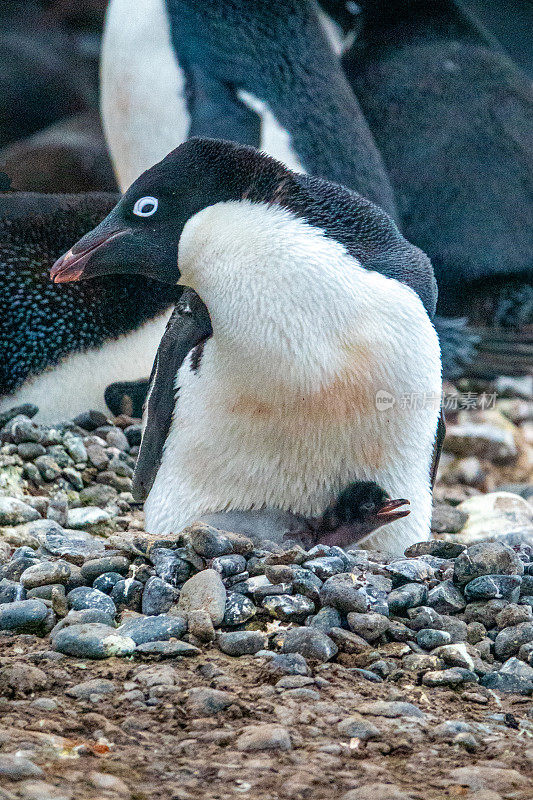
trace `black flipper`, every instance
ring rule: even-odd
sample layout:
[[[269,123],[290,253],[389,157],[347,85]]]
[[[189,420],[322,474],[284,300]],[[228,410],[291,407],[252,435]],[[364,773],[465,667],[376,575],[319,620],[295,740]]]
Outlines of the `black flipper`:
[[[439,463],[446,432],[444,413],[441,407],[440,416],[438,421],[434,447],[432,461],[430,478],[431,476],[431,486],[434,487]]]
[[[165,444],[174,413],[177,390],[175,386],[177,372],[189,353],[211,336],[212,331],[210,319],[206,308],[198,296],[191,290],[187,288],[176,306],[159,346],[150,377],[146,406],[147,424],[143,436],[133,479],[132,493],[136,501],[141,502],[145,500],[149,493],[160,465]]]

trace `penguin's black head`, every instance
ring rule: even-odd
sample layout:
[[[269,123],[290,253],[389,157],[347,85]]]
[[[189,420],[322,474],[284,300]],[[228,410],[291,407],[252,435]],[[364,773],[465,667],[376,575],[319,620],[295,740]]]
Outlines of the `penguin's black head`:
[[[87,234],[53,265],[51,276],[55,283],[66,282],[118,273],[136,273],[174,285],[179,279],[178,248],[180,236],[187,221],[201,209],[219,202],[243,199],[268,199],[289,172],[284,166],[252,148],[225,141],[193,138],[187,141],[136,180],[101,224]]]

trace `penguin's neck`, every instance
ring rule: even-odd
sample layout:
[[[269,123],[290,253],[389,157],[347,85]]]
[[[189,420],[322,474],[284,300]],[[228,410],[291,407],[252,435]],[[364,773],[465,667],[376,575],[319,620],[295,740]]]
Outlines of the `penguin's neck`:
[[[279,389],[284,395],[310,393],[331,384],[346,367],[347,350],[365,345],[369,326],[360,323],[369,315],[364,283],[367,272],[347,253],[342,245],[283,208],[273,205],[238,201],[215,204],[198,213],[186,224],[181,238],[178,256],[183,282],[195,289],[208,308],[213,328],[212,342],[217,352],[216,360],[222,375],[232,374],[234,379],[260,396]]]

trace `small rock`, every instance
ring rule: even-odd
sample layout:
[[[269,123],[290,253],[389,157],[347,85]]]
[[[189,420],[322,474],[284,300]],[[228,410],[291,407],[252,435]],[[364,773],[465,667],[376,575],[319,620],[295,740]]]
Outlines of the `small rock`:
[[[525,622],[511,627],[505,628],[498,633],[494,643],[494,652],[496,657],[500,660],[505,660],[514,655],[518,652],[521,646],[529,642],[533,641],[533,622]]]
[[[70,607],[75,610],[90,609],[97,609],[102,611],[112,617],[116,614],[116,606],[112,599],[107,595],[101,592],[96,589],[82,586],[71,590],[67,595],[67,601]]]
[[[29,778],[39,778],[44,776],[43,770],[28,759],[21,756],[4,754],[6,755],[0,755],[0,777],[9,779],[13,781],[17,781]]]
[[[345,719],[338,723],[337,730],[341,735],[358,739],[364,742],[382,738],[382,734],[379,728],[367,721],[360,715],[355,715]]]
[[[106,511],[100,508],[87,506],[88,507],[75,508],[69,509],[67,517],[67,523],[70,529],[83,529],[87,527],[91,527],[103,523],[109,522],[112,516]]]
[[[43,561],[39,563],[29,567],[20,575],[20,580],[23,586],[27,589],[54,584],[64,584],[68,582],[71,572],[70,566],[63,562],[51,562]]]
[[[53,638],[52,643],[55,650],[64,654],[81,658],[100,659],[115,656],[125,656],[132,655],[135,650],[135,643],[132,638],[118,634],[114,628],[100,623],[90,623],[86,624],[73,624],[60,630]]]
[[[454,667],[445,670],[429,671],[424,674],[422,678],[422,683],[427,686],[431,687],[444,686],[456,687],[465,683],[473,683],[478,681],[476,674],[470,670],[458,667]]]
[[[469,543],[489,539],[495,541],[512,535],[525,536],[529,541],[533,541],[533,510],[532,505],[518,495],[507,492],[498,491],[487,494],[474,496],[461,503],[459,509],[468,514],[468,520],[460,535],[461,541]],[[506,570],[491,568],[488,573],[511,574]]]
[[[98,590],[108,595],[110,595],[115,585],[124,578],[123,576],[115,572],[104,573],[94,580],[93,584],[93,588]]]
[[[223,555],[213,559],[211,566],[214,569],[223,577],[229,577],[243,573],[246,569],[246,560],[242,555],[234,554]]]
[[[45,542],[44,546],[47,552],[52,555],[73,559],[78,563],[82,560],[98,557],[104,553],[105,549],[105,545],[103,540],[82,531],[64,530],[53,521],[47,521],[51,527],[45,534]]]
[[[237,697],[229,692],[208,688],[194,688],[189,690],[186,705],[187,714],[191,717],[208,717],[223,711],[230,706],[237,702]]]
[[[0,496],[0,525],[14,526],[20,524],[31,522],[40,518],[39,512],[28,504],[14,497],[6,497]]]
[[[231,627],[243,624],[256,615],[258,609],[249,598],[242,594],[235,592],[231,592],[227,594],[224,617],[222,624],[227,627]]]
[[[308,615],[313,613],[315,609],[314,603],[308,598],[301,595],[283,595],[268,596],[264,598],[262,605],[275,618],[285,621],[303,621]]]
[[[286,728],[280,725],[270,724],[249,725],[237,740],[236,745],[238,750],[246,752],[252,752],[266,750],[279,750],[286,751],[291,749],[292,744],[289,732]]]
[[[460,591],[454,584],[452,580],[447,580],[440,583],[429,591],[427,597],[426,604],[440,613],[448,614],[449,613],[459,613],[465,608],[466,603]]]
[[[380,614],[374,613],[364,613],[351,612],[347,615],[347,619],[350,630],[357,634],[369,642],[373,642],[380,638],[389,629],[389,622],[388,618]]]
[[[471,670],[474,670],[474,662],[467,649],[467,645],[464,643],[454,643],[441,646],[435,649],[432,654],[437,657],[442,659],[447,664],[451,666],[456,666]]]
[[[435,534],[450,533],[457,533],[461,531],[468,519],[468,515],[459,509],[448,504],[436,504],[433,508],[431,524],[431,529]],[[445,541],[434,540],[426,543],[421,544],[431,546],[427,549],[424,547],[420,548],[419,544],[412,546],[406,553],[407,557],[423,555],[425,553],[444,558],[456,558],[465,547],[464,545]]]
[[[336,556],[322,556],[324,557],[315,558],[304,562],[303,567],[311,572],[324,581],[335,575],[345,572],[345,565],[344,560]]]
[[[231,632],[222,632],[218,634],[217,639],[218,645],[223,652],[231,656],[237,656],[255,654],[265,647],[266,642],[265,635],[260,631],[233,631]]]
[[[485,600],[497,598],[503,598],[515,603],[519,598],[522,579],[520,575],[482,575],[466,584],[463,591],[467,601]]]
[[[86,446],[87,457],[90,463],[97,469],[101,471],[105,470],[109,463],[109,459],[103,447],[95,442]]]
[[[368,599],[368,595],[363,589],[361,583],[353,573],[340,573],[326,580],[320,590],[320,600],[321,604],[333,607],[342,612],[356,612],[363,613],[369,611]]]
[[[425,562],[422,559],[415,558],[396,561],[386,566],[385,569],[391,576],[393,580],[393,586],[401,586],[401,585],[431,580],[434,576],[434,572],[430,565]]]
[[[91,679],[75,685],[65,690],[65,694],[66,694],[79,700],[88,700],[94,695],[106,695],[111,694],[116,691],[116,686],[112,681],[105,679]]]
[[[408,794],[395,785],[388,783],[370,783],[352,790],[342,795],[341,800],[412,800],[412,796]]]
[[[187,530],[187,532],[192,546],[197,553],[205,558],[210,559],[233,553],[233,543],[230,537],[223,532],[208,525],[198,523]]]
[[[15,662],[0,668],[0,695],[10,697],[19,697],[33,693],[36,691],[45,689],[48,684],[48,678],[44,671],[33,665],[21,662]]]
[[[533,621],[533,615],[531,607],[522,605],[510,604],[504,607],[496,616],[496,622],[497,626],[500,630],[509,627],[515,626],[524,622]]]
[[[61,468],[53,457],[49,455],[42,455],[37,458],[34,463],[44,481],[51,482],[57,479],[61,474]]]
[[[456,559],[454,569],[454,579],[457,584],[464,586],[471,581],[483,575],[523,575],[524,567],[518,555],[508,546],[500,542],[483,542],[471,546]]]
[[[145,583],[142,599],[142,604],[141,609],[143,614],[150,616],[165,613],[169,610],[177,598],[177,592],[170,584],[157,576],[153,576]]]
[[[48,608],[41,600],[33,599],[28,599],[5,604],[0,606],[0,630],[9,630],[18,633],[43,633],[48,615]]]
[[[144,586],[140,581],[130,578],[118,581],[112,588],[110,598],[114,603],[118,612],[127,609],[137,611],[141,611],[142,597]]]
[[[164,614],[146,617],[137,617],[126,622],[119,626],[116,630],[117,634],[130,638],[138,645],[148,642],[159,641],[166,641],[172,638],[181,638],[187,629],[187,624],[183,617]]]
[[[388,605],[391,612],[396,615],[402,616],[408,609],[424,605],[427,599],[428,591],[425,585],[420,583],[407,583],[389,593],[387,600]]]
[[[503,463],[514,460],[519,454],[512,434],[510,430],[503,429],[491,424],[470,422],[448,426],[446,433],[445,450],[459,456],[475,456],[493,461],[497,463]]]
[[[513,789],[521,789],[530,786],[530,782],[528,778],[520,774],[517,770],[497,767],[474,764],[470,766],[455,768],[450,773],[449,778],[452,783],[461,786],[465,786],[474,791],[485,789],[489,789],[501,792],[507,792]]]
[[[215,630],[209,613],[203,609],[192,611],[187,614],[188,631],[193,640],[193,641],[198,640],[201,642],[212,642],[215,638]]]
[[[115,556],[107,556],[100,558],[87,560],[81,567],[81,573],[84,579],[89,583],[93,583],[94,580],[104,573],[111,572],[120,573],[122,576],[128,572],[130,562],[125,556],[117,555]]]
[[[364,715],[392,718],[411,717],[423,719],[425,715],[418,707],[411,703],[400,701],[390,701],[379,700],[375,701],[365,701],[359,707],[359,712]]]
[[[299,653],[280,653],[272,656],[267,663],[266,667],[268,672],[273,676],[296,675],[301,675],[306,676],[310,674],[310,670],[304,657]]]
[[[311,627],[316,628],[327,634],[333,628],[337,628],[341,627],[341,615],[337,610],[331,607],[324,606],[314,616],[307,618],[306,623]]]
[[[451,639],[451,635],[445,631],[433,629],[422,629],[417,633],[416,640],[418,645],[426,650],[433,650],[433,649],[450,643]]]
[[[214,569],[207,569],[198,573],[186,581],[182,588],[178,603],[178,609],[186,615],[191,611],[204,609],[208,612],[215,627],[222,623],[224,616],[226,601],[226,590],[219,574]]]
[[[162,658],[190,657],[200,655],[202,651],[189,643],[179,640],[174,640],[170,641],[161,641],[147,642],[137,645],[135,655],[156,656]]]
[[[307,658],[323,662],[328,661],[337,654],[338,649],[332,639],[321,631],[315,628],[303,627],[291,629],[285,632],[283,638],[282,653],[298,653]]]

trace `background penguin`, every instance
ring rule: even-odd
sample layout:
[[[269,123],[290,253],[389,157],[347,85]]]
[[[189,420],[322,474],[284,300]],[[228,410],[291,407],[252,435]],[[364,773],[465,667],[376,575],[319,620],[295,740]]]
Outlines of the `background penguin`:
[[[56,287],[49,280],[50,266],[72,241],[94,226],[110,211],[117,199],[116,194],[46,195],[0,191],[0,387],[0,411],[23,402],[32,402],[40,407],[40,421],[48,423],[71,418],[89,407],[105,411],[104,390],[113,380],[139,378],[148,374],[168,316],[167,308],[176,301],[178,290],[138,278],[109,277],[72,287]]]
[[[489,376],[528,372],[533,362],[533,115],[533,93],[530,79],[514,65],[494,37],[478,25],[462,3],[449,0],[434,1],[367,2],[367,11],[360,15],[362,26],[351,49],[343,55],[343,65],[383,155],[395,191],[404,235],[424,250],[432,260],[439,289],[438,312],[443,315],[465,316],[481,336],[478,355],[469,373]]]
[[[331,34],[331,25],[324,25],[311,2],[296,0],[273,7],[271,3],[176,0],[133,0],[112,0],[107,13],[102,60],[102,111],[105,131],[121,186],[125,189],[137,175],[189,135],[196,134],[226,138],[260,147],[294,169],[302,169],[350,187],[382,205],[394,218],[395,200],[354,96],[346,91],[346,84],[325,33]],[[456,378],[472,360],[477,337],[466,332],[458,316],[466,314],[475,303],[453,304],[462,297],[460,281],[453,285],[448,281],[448,260],[459,263],[464,248],[466,268],[470,256],[479,259],[483,250],[491,255],[484,262],[489,274],[503,267],[502,248],[507,252],[513,226],[501,237],[498,229],[499,208],[486,208],[492,185],[483,165],[479,191],[469,193],[475,200],[472,219],[486,215],[482,231],[493,233],[493,242],[472,245],[469,229],[441,225],[449,210],[437,213],[424,187],[416,186],[416,198],[406,181],[397,181],[408,238],[438,258],[441,289],[440,315],[434,321],[440,339],[445,377]],[[363,3],[365,14],[357,14],[345,4],[330,0],[321,4],[347,29],[355,24],[373,30],[377,44],[392,20],[399,19],[396,35],[402,42],[428,2]],[[386,135],[409,155],[412,141],[420,140],[425,105],[415,76],[425,71],[425,60],[412,51],[401,78],[406,92],[418,93],[415,123],[406,131],[391,124]],[[440,115],[436,139],[455,136],[455,108],[473,85],[486,98],[486,87],[470,72],[451,98],[438,108]],[[449,174],[439,177],[436,201],[446,200],[456,169],[465,183],[472,182],[471,163],[462,155],[463,139]],[[448,37],[473,25],[464,21],[459,24],[453,3],[431,4],[432,15]],[[510,164],[513,130],[495,135],[496,160],[515,176],[523,167]],[[358,68],[364,71],[365,55],[357,42],[343,64],[353,85]],[[371,84],[366,90],[376,137],[380,135],[380,108],[373,98],[389,96]],[[412,172],[415,182],[431,162],[432,136],[422,143],[426,160]],[[504,178],[499,183],[499,193],[508,204],[516,195]],[[518,356],[516,365],[507,358],[508,372],[522,372],[527,359]],[[517,70],[503,62],[506,81]],[[449,200],[456,220],[460,220],[459,204]],[[435,244],[425,235],[436,228]],[[416,214],[409,214],[407,199],[416,207]],[[462,120],[474,134],[472,118]],[[342,47],[338,36],[332,43],[339,52]],[[394,153],[387,166],[396,171]],[[373,61],[368,58],[368,72],[372,78]],[[500,64],[501,52],[490,56]],[[523,291],[520,287],[516,295],[520,304]],[[511,129],[517,125],[509,111]],[[521,230],[519,237],[524,245],[526,234]]]
[[[63,282],[113,273],[135,272],[173,284],[179,280],[195,289],[208,309],[213,335],[198,349],[209,328],[194,332],[191,349],[176,373],[178,400],[162,453],[151,450],[153,465],[145,474],[147,528],[155,534],[179,530],[196,518],[211,520],[220,512],[265,509],[307,517],[317,516],[353,479],[376,481],[391,497],[405,496],[411,501],[411,514],[367,539],[400,554],[409,544],[428,536],[431,507],[430,473],[440,404],[440,358],[437,338],[428,316],[435,306],[436,290],[429,259],[402,238],[393,222],[376,206],[349,190],[317,178],[292,173],[281,164],[251,148],[213,140],[191,139],[138,179],[104,221],[69,250],[53,267],[53,279]],[[398,397],[418,391],[431,399],[414,412],[399,401],[382,411],[375,399],[380,390]]]

